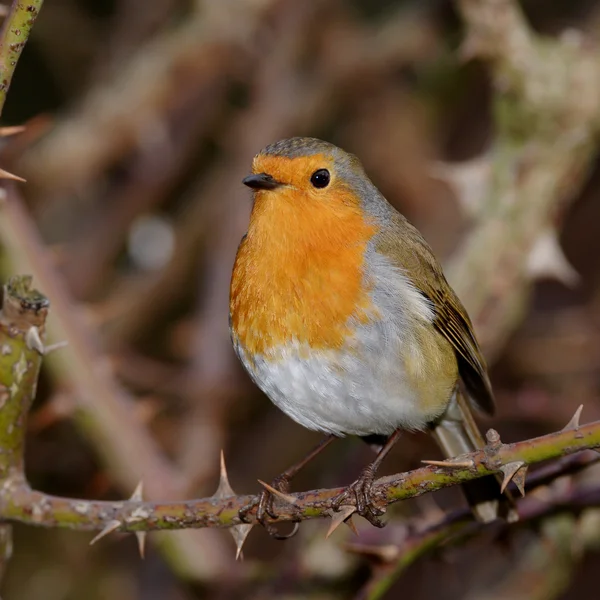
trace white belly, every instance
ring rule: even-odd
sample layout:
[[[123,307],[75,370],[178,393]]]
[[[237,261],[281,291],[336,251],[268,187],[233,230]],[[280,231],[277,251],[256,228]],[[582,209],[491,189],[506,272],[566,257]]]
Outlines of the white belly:
[[[398,428],[423,429],[436,415],[424,415],[417,403],[417,397],[404,378],[399,354],[392,352],[386,356],[381,352],[373,352],[359,359],[355,353],[322,353],[316,358],[305,358],[307,353],[298,347],[278,350],[280,358],[276,361],[259,358],[251,365],[241,350],[239,355],[255,382],[277,407],[306,428],[339,435],[352,434],[358,435],[389,434]]]
[[[434,409],[438,413],[427,414],[405,372],[403,359],[410,358],[411,364],[420,364],[419,346],[410,332],[425,322],[432,323],[433,312],[429,304],[386,259],[379,257],[371,263],[371,269],[379,271],[372,294],[373,304],[380,318],[367,324],[351,323],[354,334],[348,341],[346,347],[339,350],[319,350],[314,352],[296,342],[270,349],[266,355],[256,356],[251,360],[233,336],[236,352],[254,381],[275,405],[296,421],[307,428],[337,435],[389,434],[399,428],[412,429],[423,429],[444,411],[439,402]]]

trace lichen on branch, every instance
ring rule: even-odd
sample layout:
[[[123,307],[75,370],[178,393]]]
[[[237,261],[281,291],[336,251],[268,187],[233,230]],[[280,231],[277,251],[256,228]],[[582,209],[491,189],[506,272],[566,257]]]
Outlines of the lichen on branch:
[[[3,306],[0,315],[0,449],[0,480],[5,482],[12,477],[21,477],[24,471],[23,463],[25,428],[28,413],[35,396],[39,371],[41,363],[45,333],[45,324],[49,303],[47,299],[31,286],[32,282],[31,277],[23,276],[13,278],[5,285]]]
[[[11,495],[14,489],[29,490],[24,473],[24,445],[27,417],[35,396],[40,366],[48,304],[47,299],[31,287],[31,277],[24,276],[12,278],[4,287],[3,304],[0,314],[0,484],[5,495]],[[0,529],[0,576],[12,552],[12,532],[9,524],[1,524]]]

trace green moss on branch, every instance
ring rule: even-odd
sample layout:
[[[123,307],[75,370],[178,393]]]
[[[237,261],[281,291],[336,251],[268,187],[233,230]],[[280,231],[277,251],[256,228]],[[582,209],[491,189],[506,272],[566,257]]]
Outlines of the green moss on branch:
[[[26,276],[12,278],[4,288],[3,308],[0,314],[0,480],[6,481],[10,477],[23,477],[24,469],[23,463],[25,430],[27,415],[35,396],[38,377],[42,357],[45,322],[49,304],[47,299],[31,287],[31,278]]]

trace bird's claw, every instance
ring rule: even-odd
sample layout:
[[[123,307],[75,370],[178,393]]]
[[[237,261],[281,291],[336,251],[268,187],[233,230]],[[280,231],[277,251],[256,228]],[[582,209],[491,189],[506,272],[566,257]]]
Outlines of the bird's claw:
[[[268,490],[263,489],[260,494],[249,503],[242,507],[238,512],[238,516],[242,522],[248,522],[247,516],[252,510],[256,509],[256,519],[261,526],[266,530],[269,535],[275,539],[284,540],[291,538],[296,534],[299,528],[299,523],[294,523],[294,528],[289,534],[280,534],[277,529],[267,519],[277,519],[277,514],[274,510],[273,505],[274,497]],[[290,482],[288,476],[281,475],[272,480],[271,487],[284,493],[288,493],[290,486]]]
[[[335,511],[339,511],[341,506],[348,503],[348,499],[353,496],[357,513],[368,521],[373,525],[380,528],[384,527],[386,523],[382,521],[379,517],[385,513],[385,508],[379,507],[373,502],[372,493],[372,487],[374,479],[373,470],[367,467],[356,481],[347,488],[333,500],[332,507]]]

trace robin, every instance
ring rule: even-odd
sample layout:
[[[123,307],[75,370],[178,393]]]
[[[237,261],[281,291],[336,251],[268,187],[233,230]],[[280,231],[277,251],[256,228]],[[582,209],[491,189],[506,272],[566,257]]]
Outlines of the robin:
[[[328,435],[313,452],[274,481],[274,486],[285,491],[292,476],[334,438],[357,435],[379,448],[377,457],[334,503],[338,507],[353,494],[357,512],[379,527],[382,510],[371,503],[370,491],[376,470],[402,431],[430,430],[448,458],[479,448],[483,442],[468,406],[493,414],[494,399],[484,360],[465,309],[445,278],[440,265],[419,231],[385,199],[366,174],[357,157],[319,139],[300,137],[282,140],[265,147],[253,160],[252,171],[242,182],[253,190],[254,201],[247,234],[243,237],[236,256],[230,291],[230,328],[235,351],[254,383],[286,414],[303,426]],[[500,489],[493,476],[468,483],[466,492],[476,517],[485,523],[498,517]],[[256,517],[274,536],[279,536],[265,518],[275,517],[268,492],[261,494]]]

